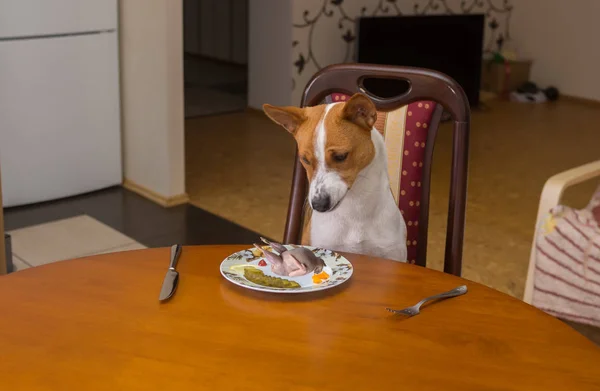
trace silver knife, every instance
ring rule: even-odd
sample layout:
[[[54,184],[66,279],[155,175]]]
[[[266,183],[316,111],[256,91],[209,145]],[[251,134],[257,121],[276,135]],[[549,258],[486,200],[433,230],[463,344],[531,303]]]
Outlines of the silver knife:
[[[182,249],[181,245],[173,245],[171,248],[171,252],[170,263],[169,268],[165,276],[161,290],[159,300],[162,301],[169,299],[174,293],[177,287],[178,279],[179,275],[175,268],[180,255]]]

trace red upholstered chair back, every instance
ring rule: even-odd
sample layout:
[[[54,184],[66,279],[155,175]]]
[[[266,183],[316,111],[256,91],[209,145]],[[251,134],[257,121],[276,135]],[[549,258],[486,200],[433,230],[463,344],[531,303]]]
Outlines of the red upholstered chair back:
[[[375,127],[384,137],[388,156],[388,171],[392,193],[407,225],[407,256],[409,263],[416,263],[421,204],[424,162],[426,157],[425,149],[436,103],[432,101],[419,101],[388,112],[379,111]],[[334,93],[325,98],[325,103],[342,102],[350,98],[348,94]]]
[[[306,87],[303,99],[303,106],[310,106],[347,100],[353,93],[362,92],[370,96],[378,110],[378,118],[375,127],[384,136],[388,158],[388,168],[391,190],[407,224],[407,239],[408,261],[426,267],[427,236],[429,204],[429,189],[433,148],[442,112],[444,108],[452,115],[454,122],[454,151],[452,165],[449,214],[444,271],[459,276],[461,272],[465,209],[470,111],[467,99],[462,89],[455,81],[440,73],[423,69],[356,64],[333,65],[316,74]],[[302,223],[302,210],[306,195],[307,181],[304,169],[297,159],[295,164],[293,185],[284,240],[288,243],[299,243]],[[409,89],[402,95],[386,99],[373,95],[364,86],[364,80],[371,77],[401,79],[409,83]]]

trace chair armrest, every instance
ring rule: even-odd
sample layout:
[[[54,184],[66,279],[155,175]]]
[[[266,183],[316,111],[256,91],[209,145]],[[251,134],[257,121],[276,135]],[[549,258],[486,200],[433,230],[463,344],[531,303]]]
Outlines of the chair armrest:
[[[539,223],[540,219],[552,208],[559,204],[561,198],[566,188],[600,176],[600,160],[562,172],[549,178],[545,184],[541,194],[536,223]]]
[[[533,291],[533,275],[535,267],[535,253],[537,234],[538,228],[546,214],[553,208],[559,204],[562,196],[566,188],[600,176],[600,161],[596,161],[563,172],[555,175],[548,179],[543,188],[540,199],[537,215],[531,250],[524,296],[524,301],[531,304]]]

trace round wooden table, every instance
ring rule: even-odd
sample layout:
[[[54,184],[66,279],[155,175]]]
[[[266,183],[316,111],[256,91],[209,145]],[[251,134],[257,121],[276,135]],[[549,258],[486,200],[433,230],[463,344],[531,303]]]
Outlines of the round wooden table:
[[[47,265],[0,277],[0,385],[2,390],[229,390],[488,390],[600,390],[600,349],[561,322],[516,299],[480,285],[421,267],[349,254],[355,270],[350,282],[334,290],[310,295],[276,295],[253,292],[237,287],[220,277],[219,264],[227,255],[249,246],[210,246],[206,247],[184,247],[178,266],[180,277],[178,291],[168,303],[159,303],[158,296],[169,261],[169,248],[115,253]],[[424,297],[448,290],[464,283],[470,287],[466,295],[432,304],[412,319],[396,317],[383,310],[387,306],[402,308],[415,303]]]

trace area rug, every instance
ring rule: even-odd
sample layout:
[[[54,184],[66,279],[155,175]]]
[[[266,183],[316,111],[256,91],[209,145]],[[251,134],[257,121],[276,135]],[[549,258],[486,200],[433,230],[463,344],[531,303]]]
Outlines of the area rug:
[[[144,245],[87,215],[81,215],[73,217],[10,231],[14,269],[17,271],[54,262],[87,256],[113,252],[147,248]]]

